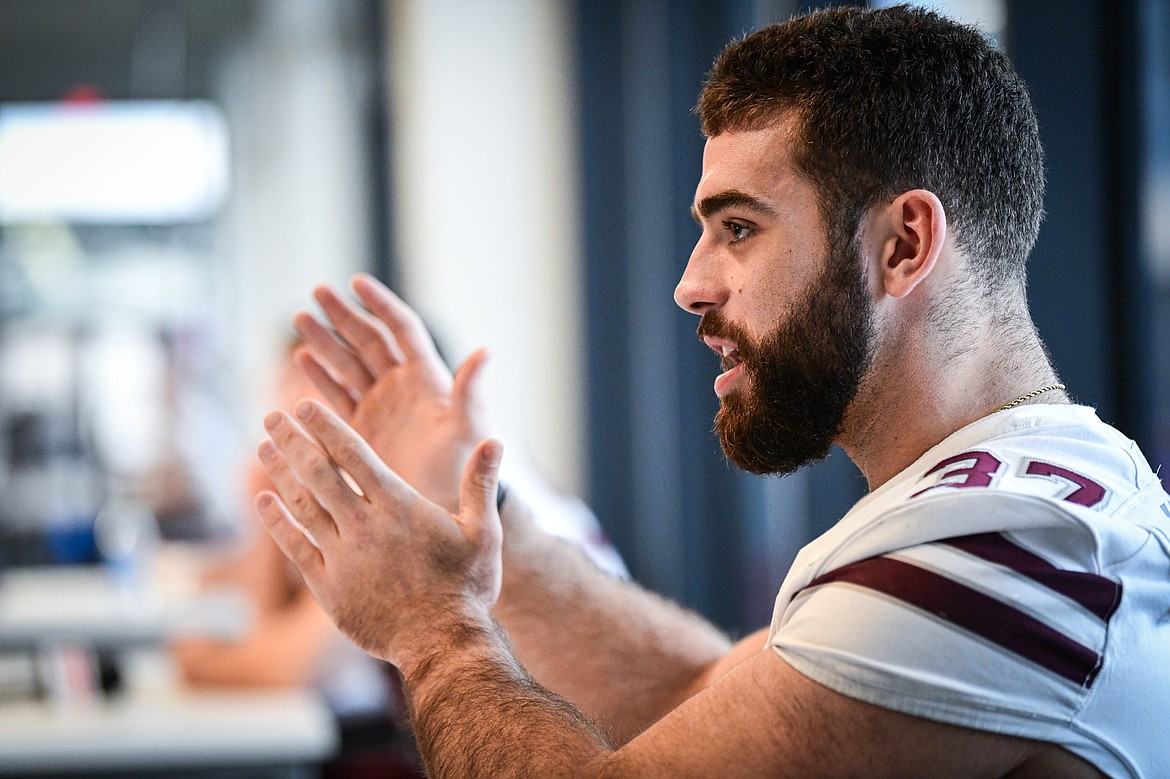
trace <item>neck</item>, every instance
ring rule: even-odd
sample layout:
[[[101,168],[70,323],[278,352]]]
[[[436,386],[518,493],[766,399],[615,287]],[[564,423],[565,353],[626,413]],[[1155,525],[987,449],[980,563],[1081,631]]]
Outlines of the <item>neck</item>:
[[[879,487],[953,432],[1038,389],[1059,382],[1041,342],[1029,320],[1026,327],[1017,326],[1015,336],[1007,336],[992,322],[973,325],[960,335],[962,342],[976,346],[944,349],[908,332],[884,341],[893,348],[879,348],[875,360],[845,418],[839,443],[866,477],[871,490]],[[1023,399],[1015,405],[1070,402],[1063,391],[1055,390]],[[919,328],[920,334],[934,328]],[[948,340],[956,341],[952,330]]]

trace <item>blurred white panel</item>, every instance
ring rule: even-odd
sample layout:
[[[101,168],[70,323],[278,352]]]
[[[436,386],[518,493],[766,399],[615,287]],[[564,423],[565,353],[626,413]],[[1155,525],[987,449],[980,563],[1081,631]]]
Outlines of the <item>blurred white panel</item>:
[[[67,407],[71,401],[71,394],[76,367],[75,345],[67,328],[40,328],[9,325],[0,344],[0,393],[4,407],[26,410],[39,407]]]
[[[215,213],[228,187],[228,142],[224,118],[215,105],[204,101],[128,101],[78,105],[60,104],[11,104],[0,107],[0,223],[17,223],[58,221],[115,224],[165,224],[204,220]]]
[[[406,296],[419,307],[456,363],[481,344],[493,350],[484,385],[493,416],[502,423],[508,445],[521,444],[559,484],[579,491],[584,478],[581,321],[584,294],[579,266],[576,106],[571,77],[570,31],[566,3],[537,0],[403,0],[392,4],[391,27],[395,222]]]
[[[84,355],[84,381],[80,388],[92,428],[93,442],[106,468],[120,474],[142,474],[162,459],[165,434],[164,419],[166,356],[161,343],[131,319],[108,318],[92,333]]]
[[[275,377],[289,336],[293,312],[312,305],[310,290],[318,283],[345,284],[355,271],[367,269],[370,261],[367,185],[368,140],[362,132],[368,106],[368,67],[352,46],[351,18],[360,7],[352,0],[263,0],[257,4],[254,34],[222,62],[219,97],[233,124],[233,188],[222,219],[220,239],[227,257],[225,289],[232,290],[229,330],[233,333],[232,370],[243,379],[238,389],[249,433],[261,434],[260,418],[270,409],[275,390]]]

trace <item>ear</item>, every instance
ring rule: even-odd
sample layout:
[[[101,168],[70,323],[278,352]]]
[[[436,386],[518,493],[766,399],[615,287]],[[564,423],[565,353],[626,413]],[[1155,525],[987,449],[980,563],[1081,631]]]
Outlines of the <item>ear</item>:
[[[878,221],[885,229],[878,269],[878,279],[885,293],[895,298],[903,298],[932,272],[943,249],[947,234],[946,214],[939,198],[932,192],[920,189],[906,192],[896,198],[885,210],[885,218]]]

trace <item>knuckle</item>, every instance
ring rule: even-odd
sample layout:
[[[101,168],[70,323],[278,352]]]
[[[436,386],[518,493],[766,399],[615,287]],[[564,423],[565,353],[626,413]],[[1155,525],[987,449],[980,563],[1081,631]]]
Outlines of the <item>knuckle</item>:
[[[297,542],[292,551],[294,562],[303,570],[313,563],[320,554],[306,538],[302,537]]]
[[[335,475],[335,471],[332,464],[319,457],[315,457],[307,465],[305,469],[306,475],[310,481],[317,482],[325,481]]]
[[[265,472],[275,485],[283,485],[287,483],[288,466],[282,461],[277,459],[271,460],[262,460],[261,463]]]
[[[292,497],[291,503],[293,508],[298,516],[306,516],[316,508],[316,501],[307,491],[299,490]]]
[[[359,465],[362,461],[362,454],[361,447],[354,441],[348,440],[339,445],[336,450],[337,463],[348,469],[352,466]]]

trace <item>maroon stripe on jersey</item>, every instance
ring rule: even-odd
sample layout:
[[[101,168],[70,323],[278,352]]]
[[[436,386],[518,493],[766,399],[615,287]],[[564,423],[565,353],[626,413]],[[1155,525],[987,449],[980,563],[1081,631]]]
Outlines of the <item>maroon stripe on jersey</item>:
[[[1106,623],[1119,605],[1122,589],[1120,584],[1102,576],[1086,572],[1064,570],[1015,544],[1000,533],[984,533],[942,540],[938,543],[946,544],[987,561],[1009,568],[1076,602]]]
[[[876,557],[849,564],[814,579],[806,588],[841,582],[855,585],[881,593],[909,604],[995,644],[1081,686],[1091,687],[1103,661],[1100,655],[1027,614],[971,588],[945,577],[902,561],[884,557]]]

